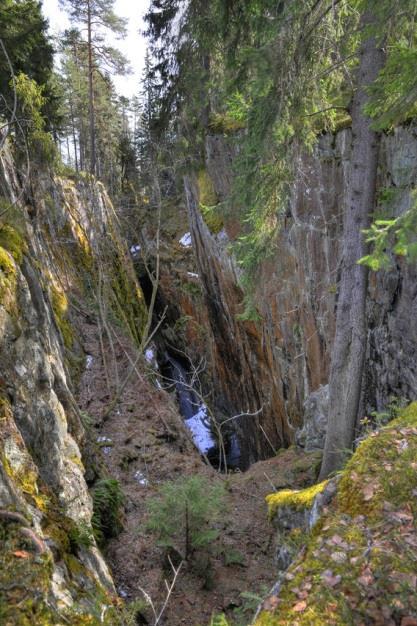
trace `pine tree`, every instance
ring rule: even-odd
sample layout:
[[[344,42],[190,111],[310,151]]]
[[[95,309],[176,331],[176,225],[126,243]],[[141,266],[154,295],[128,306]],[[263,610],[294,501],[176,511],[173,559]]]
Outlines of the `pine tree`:
[[[95,84],[97,75],[106,71],[112,71],[122,74],[126,72],[128,67],[126,60],[120,52],[105,44],[105,34],[111,32],[120,37],[126,33],[125,20],[117,16],[114,12],[114,0],[61,0],[61,4],[69,10],[69,14],[73,23],[79,25],[86,34],[88,85],[89,126],[90,148],[90,172],[95,175],[99,175],[96,140],[96,117]]]
[[[214,485],[209,483],[207,479],[197,476],[192,476],[187,478],[165,483],[161,486],[158,496],[148,501],[148,507],[149,517],[147,527],[157,535],[161,545],[175,548],[181,551],[185,560],[189,559],[197,549],[208,549],[211,543],[219,535],[214,525],[223,508],[223,485]]]

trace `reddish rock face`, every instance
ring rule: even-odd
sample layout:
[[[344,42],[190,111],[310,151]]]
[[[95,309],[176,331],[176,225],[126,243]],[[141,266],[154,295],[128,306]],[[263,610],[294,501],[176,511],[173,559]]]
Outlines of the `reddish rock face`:
[[[198,278],[204,296],[199,298],[178,296],[168,289],[181,314],[190,317],[185,327],[188,340],[194,345],[196,355],[203,353],[207,362],[206,373],[212,384],[212,396],[215,407],[228,416],[250,413],[234,421],[239,434],[245,464],[272,455],[274,450],[293,442],[295,430],[303,424],[303,403],[309,395],[327,382],[334,330],[342,230],[342,200],[349,173],[350,131],[345,129],[335,136],[323,136],[312,155],[298,154],[291,200],[272,254],[260,265],[255,298],[261,322],[238,321],[243,295],[238,285],[238,271],[228,249],[230,239],[239,235],[236,222],[226,223],[223,231],[217,235],[211,233],[200,213],[198,182],[192,177],[186,179],[185,186],[189,223]],[[417,369],[414,356],[417,345],[417,284],[415,267],[396,258],[392,270],[371,274],[368,307],[368,354],[361,414],[384,408],[391,397],[413,399],[417,393]],[[413,129],[399,129],[383,139],[380,163],[379,188],[396,187],[396,203],[392,210],[397,214],[410,206],[410,190],[417,181],[417,139]],[[219,200],[225,200],[230,190],[234,149],[228,147],[225,139],[210,137],[207,143],[206,166]],[[204,342],[192,330],[193,320],[206,331]]]

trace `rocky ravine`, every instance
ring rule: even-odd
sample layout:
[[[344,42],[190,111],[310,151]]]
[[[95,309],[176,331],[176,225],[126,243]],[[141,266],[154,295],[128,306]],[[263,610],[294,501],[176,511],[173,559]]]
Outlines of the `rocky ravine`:
[[[243,295],[239,286],[239,270],[230,251],[230,245],[240,234],[235,220],[216,212],[215,207],[229,196],[233,172],[233,160],[239,137],[225,136],[207,136],[205,169],[185,179],[186,206],[172,197],[164,209],[162,230],[164,262],[160,286],[161,302],[176,302],[172,318],[179,322],[173,337],[171,322],[169,340],[183,349],[196,364],[203,356],[208,383],[206,390],[219,416],[259,412],[234,422],[238,431],[245,464],[270,456],[273,451],[294,441],[296,430],[302,425],[305,403],[312,393],[320,397],[319,422],[325,410],[329,363],[333,340],[340,248],[342,198],[349,179],[350,128],[333,135],[322,136],[312,155],[300,153],[297,160],[297,174],[286,216],[282,220],[277,240],[268,258],[262,262],[254,296],[260,318],[258,322],[240,320]],[[368,349],[361,414],[383,410],[392,399],[404,400],[416,398],[417,382],[414,354],[417,343],[416,311],[417,307],[416,268],[402,259],[395,257],[392,268],[371,275],[368,314]],[[417,179],[417,130],[412,126],[398,128],[382,139],[378,185],[380,197],[393,197],[390,213],[399,214],[410,206]],[[194,254],[179,242],[186,231],[190,232]],[[148,243],[152,251],[152,232]]]

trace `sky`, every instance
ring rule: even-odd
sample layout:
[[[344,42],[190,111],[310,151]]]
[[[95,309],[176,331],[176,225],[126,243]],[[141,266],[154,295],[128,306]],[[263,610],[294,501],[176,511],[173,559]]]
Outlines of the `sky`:
[[[125,76],[113,76],[113,80],[119,95],[130,97],[139,93],[139,83],[143,68],[146,46],[145,40],[141,33],[144,28],[144,24],[142,18],[150,3],[150,0],[115,0],[115,13],[120,16],[128,19],[128,35],[121,40],[109,39],[109,43],[119,49],[128,59],[132,69],[132,73]],[[60,9],[58,0],[43,0],[43,12],[49,21],[51,34],[56,35],[69,26],[69,22],[64,10]]]

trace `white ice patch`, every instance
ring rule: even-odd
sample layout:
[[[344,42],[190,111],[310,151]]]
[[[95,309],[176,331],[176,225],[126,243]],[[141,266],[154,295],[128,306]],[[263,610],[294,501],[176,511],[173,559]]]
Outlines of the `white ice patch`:
[[[141,250],[141,246],[138,244],[134,245],[133,244],[130,248],[131,255],[134,257],[138,257]]]
[[[86,354],[86,368],[87,370],[91,369],[91,368],[93,364],[94,358],[92,355],[88,354],[87,356]]]
[[[187,248],[192,246],[192,241],[191,234],[192,233],[188,232],[184,234],[179,241],[179,242],[182,246]]]
[[[134,475],[134,479],[141,485],[144,486],[148,486],[149,484],[149,482],[145,475],[139,470],[137,471],[136,471]]]
[[[188,427],[192,434],[193,440],[201,453],[206,453],[217,444],[209,427],[209,421],[207,413],[207,409],[205,405],[201,405],[195,415],[185,421],[186,426]]]
[[[153,349],[152,348],[148,348],[145,352],[145,359],[146,359],[148,363],[153,364],[155,358],[155,354]]]
[[[146,349],[144,355],[146,360],[155,371],[159,370],[158,364],[156,356],[156,348],[154,344],[151,345],[151,346]]]

